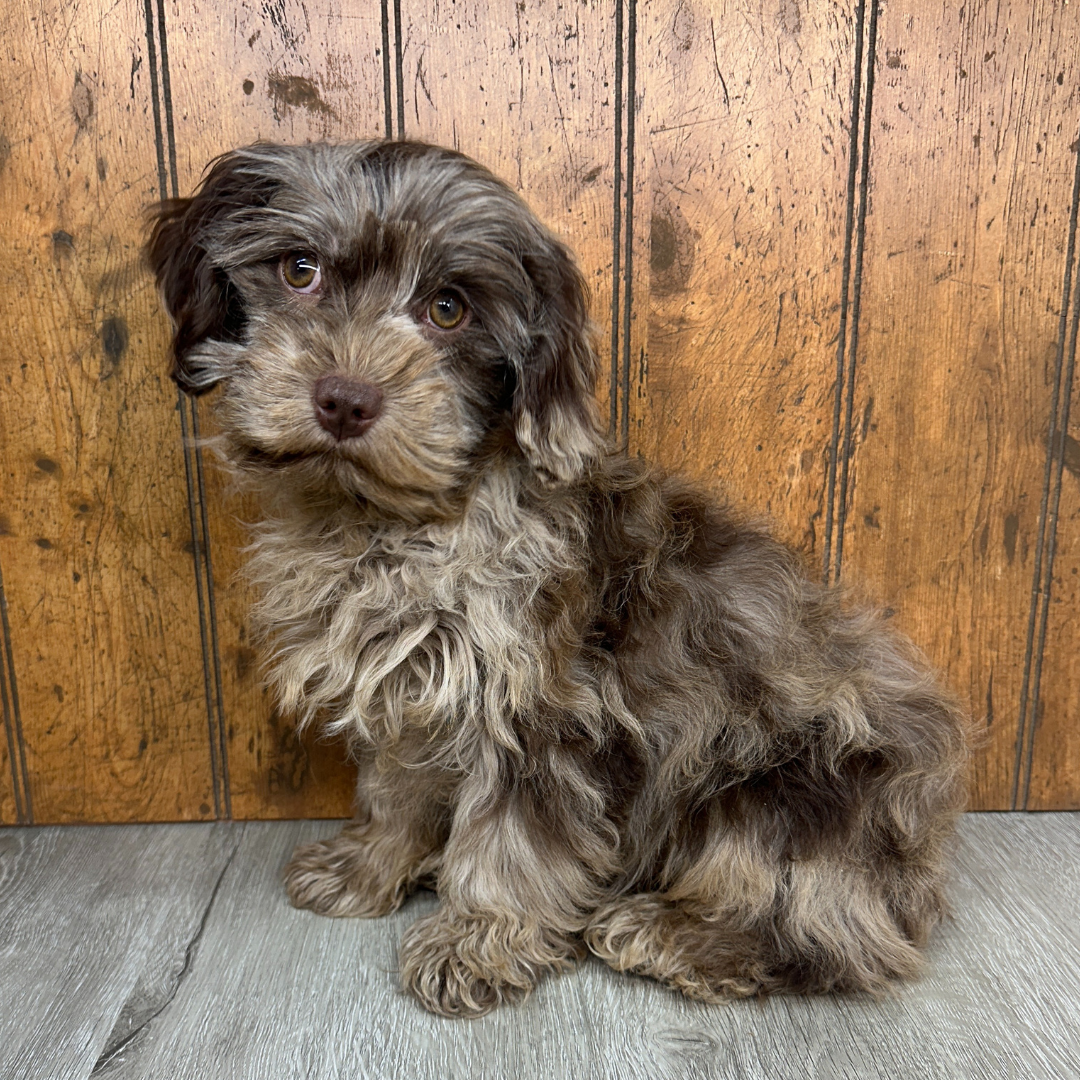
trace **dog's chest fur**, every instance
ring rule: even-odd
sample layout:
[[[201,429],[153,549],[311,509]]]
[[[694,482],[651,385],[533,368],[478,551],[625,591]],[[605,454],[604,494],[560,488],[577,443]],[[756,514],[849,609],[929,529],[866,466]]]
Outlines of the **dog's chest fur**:
[[[327,728],[376,742],[397,737],[406,726],[422,726],[432,731],[482,724],[500,741],[513,741],[512,723],[533,710],[538,689],[551,679],[544,648],[548,630],[538,610],[578,568],[566,530],[521,505],[512,475],[486,476],[463,517],[450,524],[372,526],[349,518],[347,512],[317,516],[294,508],[261,526],[248,569],[262,596],[254,610],[257,634],[273,642],[269,676],[283,707],[305,723],[318,719]]]

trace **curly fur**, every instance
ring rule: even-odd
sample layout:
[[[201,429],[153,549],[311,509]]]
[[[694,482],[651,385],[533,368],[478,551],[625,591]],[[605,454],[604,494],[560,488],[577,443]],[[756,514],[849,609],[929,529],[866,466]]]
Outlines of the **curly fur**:
[[[258,145],[219,158],[193,198],[161,204],[148,252],[174,325],[173,376],[191,393],[222,385],[217,401],[225,459],[263,492],[265,510],[248,564],[262,596],[255,608],[279,701],[300,720],[347,734],[361,765],[356,818],[337,839],[298,849],[285,874],[292,902],[326,915],[377,916],[393,910],[421,883],[438,888],[440,910],[410,926],[401,945],[401,981],[432,1011],[474,1016],[522,995],[590,950],[618,970],[643,973],[704,1001],[778,991],[880,990],[919,971],[920,949],[945,910],[943,883],[953,825],[962,801],[965,735],[959,714],[908,642],[807,578],[798,557],[700,490],[607,448],[593,413],[596,368],[583,282],[570,256],[506,186],[460,154],[416,143],[367,143],[294,147]],[[367,433],[337,442],[313,417],[312,384],[328,372],[375,383],[386,405]],[[326,278],[318,299],[290,296],[275,268],[285,252],[316,251]],[[460,331],[434,332],[418,314],[428,297],[449,285],[465,296],[472,318]]]

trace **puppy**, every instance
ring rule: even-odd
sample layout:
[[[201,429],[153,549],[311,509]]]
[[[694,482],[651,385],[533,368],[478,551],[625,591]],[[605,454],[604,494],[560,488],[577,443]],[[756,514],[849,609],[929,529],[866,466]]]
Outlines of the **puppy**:
[[[401,981],[431,1011],[474,1016],[522,996],[590,950],[617,970],[647,975],[703,1001],[774,992],[879,991],[919,970],[919,950],[946,908],[941,885],[961,796],[966,744],[961,717],[911,648],[870,614],[842,609],[836,594],[809,581],[797,556],[692,486],[608,447],[593,408],[597,369],[584,282],[571,257],[508,187],[462,154],[413,142],[364,142],[340,145],[254,146],[217,158],[196,194],[158,207],[148,255],[174,326],[172,377],[192,395],[222,386],[216,403],[224,458],[261,491],[265,517],[257,529],[249,566],[261,596],[253,616],[269,646],[270,680],[285,711],[348,737],[360,769],[356,818],[336,839],[299,848],[285,872],[291,902],[325,915],[371,917],[393,911],[421,883],[438,890],[440,909],[410,925],[400,948]]]

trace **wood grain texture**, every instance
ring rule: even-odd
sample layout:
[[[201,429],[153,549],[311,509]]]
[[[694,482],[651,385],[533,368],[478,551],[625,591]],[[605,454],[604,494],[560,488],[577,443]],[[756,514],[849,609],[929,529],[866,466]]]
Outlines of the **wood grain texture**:
[[[0,98],[4,103],[0,185],[3,260],[20,275],[18,285],[0,292],[3,341],[0,366],[0,461],[2,493],[0,543],[11,650],[29,773],[34,821],[196,819],[211,812],[203,678],[175,394],[160,365],[166,341],[148,276],[140,267],[141,211],[156,194],[152,165],[154,154],[141,4],[127,0],[99,10],[52,2],[7,4],[3,18],[7,50],[0,74]]]
[[[768,513],[781,536],[811,552],[820,527],[833,379],[847,170],[846,113],[852,78],[852,26],[847,5],[805,9],[782,0],[770,0],[763,5],[737,2],[652,4],[646,73],[652,189],[647,413],[636,449],[723,488],[756,513]]]
[[[970,815],[963,821],[953,894],[956,918],[935,936],[925,979],[884,1001],[840,997],[737,1002],[723,1008],[694,1004],[646,980],[620,976],[593,959],[561,978],[547,981],[525,1004],[470,1022],[434,1018],[396,988],[396,948],[404,927],[436,902],[424,892],[393,917],[375,921],[327,920],[287,906],[279,871],[295,841],[333,833],[336,822],[61,830],[9,830],[3,839],[1,971],[22,971],[19,979],[0,978],[0,1069],[14,1080],[87,1076],[98,1061],[98,1076],[205,1080],[277,1077],[472,1080],[479,1077],[561,1080],[873,1080],[915,1076],[932,1080],[1072,1080],[1080,1068],[1080,937],[1073,914],[1080,903],[1080,862],[1060,855],[1080,849],[1080,814],[1062,815]],[[37,1022],[12,1024],[26,1000],[30,1017],[50,1016],[49,1039]],[[93,911],[77,920],[74,899],[93,894]]]
[[[20,816],[16,807],[13,783],[10,768],[10,760],[6,744],[0,748],[0,765],[5,771],[0,780],[0,820],[8,824],[18,822]]]
[[[929,1],[881,9],[877,81],[872,120],[871,181],[854,413],[858,419],[845,533],[844,568],[897,613],[897,623],[922,646],[966,701],[987,739],[976,757],[975,807],[1008,807],[1011,801],[1037,526],[1060,304],[1077,123],[1076,17],[1069,8],[1020,4],[956,6]]]

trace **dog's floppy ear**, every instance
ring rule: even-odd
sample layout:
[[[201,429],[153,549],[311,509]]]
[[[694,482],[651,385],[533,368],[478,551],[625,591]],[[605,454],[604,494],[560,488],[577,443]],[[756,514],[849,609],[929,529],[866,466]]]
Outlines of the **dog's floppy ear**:
[[[512,407],[516,439],[530,464],[552,481],[569,482],[579,477],[602,450],[602,439],[597,420],[594,396],[599,363],[591,342],[587,286],[568,251],[556,241],[548,240],[541,251],[523,255],[522,263],[534,286],[536,298],[527,353],[515,366],[516,383]]]
[[[164,200],[151,211],[153,225],[145,253],[174,326],[170,375],[185,392],[198,395],[212,388],[224,374],[220,363],[216,363],[213,344],[242,341],[246,318],[241,298],[207,248],[213,237],[227,223],[266,206],[275,186],[270,179],[259,175],[239,152],[217,158],[192,198]]]

